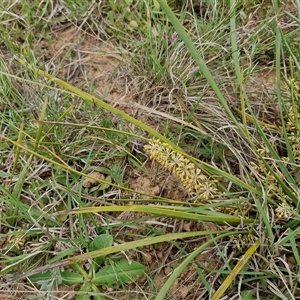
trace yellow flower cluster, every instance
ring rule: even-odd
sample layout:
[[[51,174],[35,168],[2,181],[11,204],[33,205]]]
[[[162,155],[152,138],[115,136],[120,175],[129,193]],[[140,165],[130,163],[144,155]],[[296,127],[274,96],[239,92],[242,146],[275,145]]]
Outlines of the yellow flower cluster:
[[[286,204],[287,203],[282,203],[275,209],[276,215],[277,217],[282,219],[291,219],[294,214],[293,209]]]
[[[149,142],[149,144],[144,146],[145,151],[149,154],[150,158],[151,159],[155,160],[179,178],[191,196],[203,200],[213,199],[218,190],[217,189],[214,182],[201,172],[199,168],[182,155],[174,150],[169,144],[161,142],[160,140],[153,140]]]
[[[247,234],[240,234],[235,238],[234,239],[235,248],[237,248],[237,250],[242,250],[247,247],[247,248],[255,242],[258,238],[259,237],[257,237],[251,233]]]

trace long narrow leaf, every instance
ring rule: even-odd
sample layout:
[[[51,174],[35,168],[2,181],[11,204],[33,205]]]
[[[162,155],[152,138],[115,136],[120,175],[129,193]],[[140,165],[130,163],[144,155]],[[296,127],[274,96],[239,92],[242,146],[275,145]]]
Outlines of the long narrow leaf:
[[[234,279],[246,264],[248,262],[255,252],[260,245],[260,241],[258,240],[256,241],[255,241],[253,245],[251,245],[239,262],[236,265],[232,271],[224,281],[216,292],[211,299],[212,300],[219,300],[228,288]]]
[[[220,215],[214,216],[189,213],[175,210],[157,207],[146,205],[129,205],[125,206],[108,206],[92,207],[88,207],[76,209],[69,211],[61,211],[52,215],[55,216],[62,214],[64,215],[67,214],[69,215],[74,214],[93,213],[100,212],[131,211],[140,212],[157,215],[158,216],[165,216],[182,219],[189,220],[208,222],[221,223],[219,224],[226,222],[230,224],[240,224],[241,222],[248,223],[252,223],[255,221],[252,219],[243,219],[242,221],[240,217],[225,215]]]
[[[211,239],[207,242],[202,245],[193,252],[190,254],[188,256],[172,273],[171,275],[160,290],[155,299],[156,300],[165,299],[165,297],[167,293],[170,289],[172,285],[182,272],[185,270],[189,263],[208,247],[213,243],[227,236],[237,234],[242,234],[241,232],[237,233],[238,232],[228,232],[230,233],[223,234]]]

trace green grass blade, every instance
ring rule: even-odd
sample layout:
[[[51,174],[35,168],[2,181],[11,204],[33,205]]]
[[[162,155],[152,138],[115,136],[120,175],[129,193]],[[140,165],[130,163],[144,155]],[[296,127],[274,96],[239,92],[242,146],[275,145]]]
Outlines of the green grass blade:
[[[235,74],[237,78],[237,82],[240,83],[240,88],[242,88],[242,81],[240,68],[239,61],[239,55],[237,41],[237,35],[236,30],[237,32],[236,23],[236,18],[237,16],[236,11],[236,7],[235,7],[237,3],[235,0],[230,0],[230,4],[231,10],[229,11],[232,11],[230,18],[230,27],[231,35],[230,33],[231,41],[231,46],[233,61],[235,70]]]
[[[36,151],[38,148],[40,142],[43,136],[44,123],[43,121],[45,120],[47,112],[48,102],[48,97],[46,97],[43,104],[40,118],[39,119],[38,127],[36,135],[35,142],[34,146],[33,151]]]
[[[12,170],[12,172],[10,173],[14,174],[19,160],[20,154],[20,150],[22,150],[18,147],[16,147],[14,162]],[[24,123],[21,123],[19,130],[19,134],[18,136],[17,143],[21,144],[23,140],[24,134]]]
[[[190,254],[188,256],[172,273],[171,275],[160,290],[158,294],[156,296],[155,300],[165,299],[166,296],[172,285],[179,276],[196,257],[208,247],[213,243],[214,243],[223,238],[232,235],[237,235],[242,233],[240,232],[228,232],[230,233],[223,234],[213,238],[207,242],[202,245],[197,249]]]
[[[157,207],[146,205],[135,205],[119,206],[113,205],[115,206],[88,207],[84,208],[74,209],[70,211],[63,211],[53,214],[53,216],[64,215],[79,214],[88,213],[121,211],[121,212],[128,211],[132,211],[139,212],[148,213],[160,216],[167,216],[172,218],[176,218],[188,220],[194,220],[206,222],[222,223],[226,222],[230,224],[240,224],[241,222],[248,223],[252,223],[255,221],[252,219],[243,219],[242,221],[240,217],[225,215],[214,215],[216,216],[196,214],[181,211],[177,211],[173,209],[169,209]]]
[[[260,245],[260,241],[258,240],[252,245],[251,245],[244,255],[236,265],[232,271],[224,281],[216,292],[212,297],[211,300],[219,300],[224,294],[234,279],[250,259],[253,255]]]

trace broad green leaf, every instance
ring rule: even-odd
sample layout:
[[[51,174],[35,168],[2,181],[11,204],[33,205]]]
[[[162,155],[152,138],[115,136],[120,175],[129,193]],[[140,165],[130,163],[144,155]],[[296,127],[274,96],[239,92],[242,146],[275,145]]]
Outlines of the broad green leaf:
[[[105,183],[103,183],[100,185],[95,186],[90,189],[90,193],[93,193],[97,191],[102,191],[107,189],[111,186],[112,180],[111,176],[106,176],[105,181]]]
[[[130,263],[125,259],[117,262],[112,265],[107,266],[102,269],[98,272],[97,272],[93,281],[94,284],[103,285],[108,285],[119,284],[133,281],[140,277],[143,273],[145,269],[143,265],[139,263],[134,261]]]
[[[104,296],[100,295],[95,295],[95,294],[93,296],[93,300],[106,300],[108,299]],[[91,285],[93,292],[94,293],[99,293],[97,294],[102,294],[99,289],[95,284],[93,284]]]
[[[39,282],[45,281],[46,280],[50,280],[52,276],[51,272],[49,269],[48,271],[41,273],[36,274],[28,277],[30,281],[34,283],[39,284]]]
[[[84,277],[80,274],[65,270],[65,271],[60,272],[59,277],[59,281],[64,284],[76,284],[84,282]],[[55,276],[51,270],[48,270],[48,271],[41,273],[36,274],[29,277],[30,281],[36,284],[41,285],[43,282],[52,280],[54,279],[53,277]]]
[[[62,283],[65,284],[74,284],[83,283],[84,281],[84,280],[83,276],[77,273],[72,272],[67,270],[66,270],[61,272]]]
[[[246,291],[242,291],[241,294],[241,299],[244,300],[253,300],[253,295],[251,290],[244,290]]]
[[[102,183],[99,189],[100,190],[105,190],[110,187],[110,183],[112,183],[112,179],[111,176],[107,176],[105,179],[105,183]]]
[[[113,242],[113,237],[109,234],[102,234],[93,239],[95,240],[93,240],[89,245],[88,248],[89,252],[102,249],[108,247],[112,246]],[[99,266],[104,262],[105,258],[105,256],[95,257],[94,261],[97,265],[98,266]]]
[[[85,278],[87,278],[85,279],[89,278],[89,276],[84,267],[82,263],[78,262],[79,263],[74,263],[70,265],[76,272],[80,274]]]
[[[102,234],[94,238],[94,240],[89,243],[88,250],[91,251],[100,250],[100,249],[112,246],[113,242],[113,237],[109,234]]]
[[[61,201],[59,205],[56,207],[56,211],[59,211],[57,212],[67,210],[68,208],[67,204],[63,201]],[[66,214],[62,214],[58,216],[57,217],[58,220],[63,222],[67,219],[68,215]]]
[[[79,291],[82,292],[92,292],[91,284],[89,283],[85,283],[87,284],[84,284],[80,287]],[[90,300],[90,296],[86,293],[86,294],[84,293],[82,294],[80,294],[76,295],[75,299],[78,300]]]

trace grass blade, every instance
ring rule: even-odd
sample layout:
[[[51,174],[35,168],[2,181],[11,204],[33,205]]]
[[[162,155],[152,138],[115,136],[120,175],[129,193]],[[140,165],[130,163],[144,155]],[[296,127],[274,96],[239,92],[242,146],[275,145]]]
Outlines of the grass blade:
[[[258,240],[256,241],[255,241],[253,245],[252,244],[248,250],[247,250],[245,254],[241,259],[236,265],[232,271],[221,285],[214,295],[212,296],[211,300],[219,300],[224,294],[234,279],[246,264],[250,259],[253,255],[260,245],[260,241]]]
[[[195,258],[209,246],[213,243],[214,243],[223,238],[231,235],[240,234],[240,232],[228,232],[230,233],[223,234],[213,238],[199,247],[199,248],[194,251],[173,271],[171,275],[160,290],[155,299],[156,300],[165,299],[166,296],[172,285],[179,276],[186,268],[191,262],[194,258]]]

